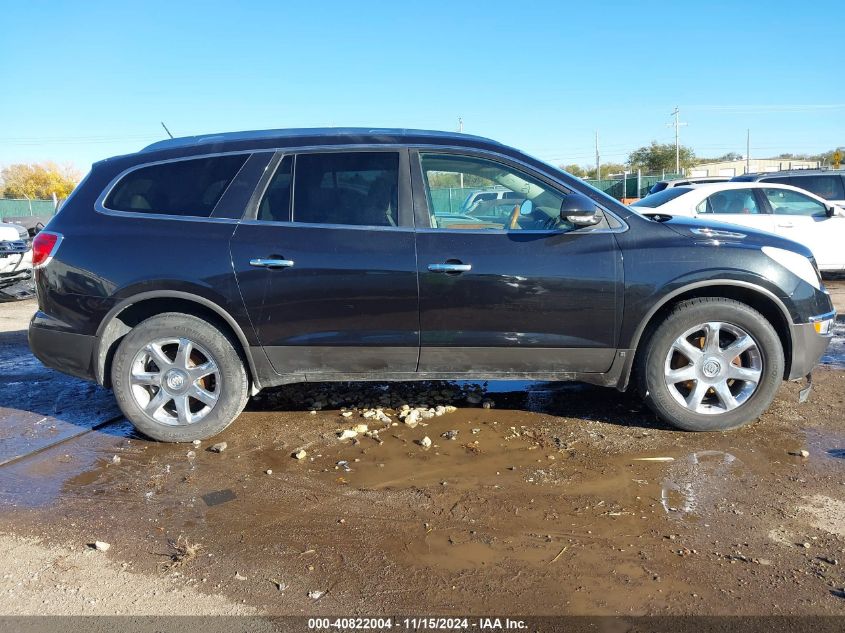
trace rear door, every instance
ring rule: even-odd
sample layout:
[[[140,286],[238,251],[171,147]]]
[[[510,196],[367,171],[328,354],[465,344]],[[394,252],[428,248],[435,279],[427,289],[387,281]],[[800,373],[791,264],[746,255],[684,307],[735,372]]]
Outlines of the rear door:
[[[769,232],[775,232],[774,221],[766,206],[760,201],[753,188],[722,189],[711,194],[696,206],[696,215],[702,218],[735,224]]]
[[[313,151],[279,155],[252,203],[251,218],[240,223],[231,241],[231,256],[244,302],[259,339],[277,373],[313,377],[344,373],[364,375],[385,371],[410,372],[416,371],[419,342],[418,293],[407,150],[376,148],[357,151]]]
[[[837,216],[829,217],[825,204],[800,192],[789,189],[771,188],[763,188],[761,191],[767,205],[771,208],[775,224],[775,229],[778,234],[809,247],[813,253],[820,268],[826,270],[840,270],[845,268],[845,217]]]

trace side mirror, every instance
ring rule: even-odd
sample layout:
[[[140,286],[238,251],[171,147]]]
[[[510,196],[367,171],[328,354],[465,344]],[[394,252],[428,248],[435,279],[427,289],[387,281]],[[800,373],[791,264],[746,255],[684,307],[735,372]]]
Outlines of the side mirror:
[[[826,213],[827,217],[833,217],[837,215],[836,212],[836,206],[831,204],[830,205],[826,205]]]
[[[530,199],[526,199],[521,203],[520,208],[520,215],[529,215],[533,213],[533,203]]]
[[[601,221],[601,215],[597,206],[590,198],[583,194],[578,193],[566,194],[562,200],[560,212],[561,219],[569,222],[577,226],[591,226],[597,224]]]

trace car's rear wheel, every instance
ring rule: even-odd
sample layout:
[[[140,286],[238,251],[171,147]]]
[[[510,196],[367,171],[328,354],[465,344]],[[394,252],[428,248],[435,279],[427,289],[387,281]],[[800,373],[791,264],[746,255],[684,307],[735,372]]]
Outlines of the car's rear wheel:
[[[640,358],[639,372],[640,386],[647,403],[661,419],[681,429],[693,431],[725,430],[739,427],[758,418],[770,406],[784,374],[784,353],[776,331],[763,315],[746,304],[723,298],[698,298],[679,303],[652,333]]]
[[[149,318],[137,325],[119,344],[112,363],[112,384],[118,404],[125,415],[141,433],[159,441],[182,442],[206,439],[224,430],[243,410],[249,395],[247,372],[233,342],[221,331],[198,317],[179,313],[166,313]]]

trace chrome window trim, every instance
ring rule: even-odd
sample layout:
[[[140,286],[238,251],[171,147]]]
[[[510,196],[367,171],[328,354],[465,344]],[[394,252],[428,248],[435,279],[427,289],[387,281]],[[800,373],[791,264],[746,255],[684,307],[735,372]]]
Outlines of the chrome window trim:
[[[107,215],[119,217],[155,218],[160,219],[233,223],[240,223],[243,219],[221,218],[113,210],[104,206],[104,202],[118,182],[129,173],[145,167],[174,162],[233,155],[249,155],[265,152],[292,154],[308,152],[369,151],[382,149],[386,151],[399,151],[403,149],[441,151],[475,154],[481,156],[492,156],[504,161],[515,163],[531,174],[540,178],[556,189],[563,187],[571,189],[569,185],[561,181],[514,156],[487,148],[482,149],[459,145],[391,143],[352,143],[348,144],[314,145],[290,145],[268,148],[203,153],[140,163],[127,168],[114,177],[100,194],[94,204],[95,211]],[[629,225],[625,220],[602,204],[592,200],[602,212],[611,216],[621,225],[617,228],[597,229],[590,233],[624,233],[629,229]],[[373,227],[387,229],[405,229],[410,227]],[[554,233],[571,233],[572,231],[555,231]],[[334,225],[344,227],[361,225]]]
[[[227,223],[237,223],[240,219],[226,218],[216,218],[209,216],[190,216],[157,212],[123,211],[106,207],[104,203],[118,183],[132,172],[148,167],[165,164],[225,156],[245,155],[244,166],[251,155],[264,152],[270,152],[274,150],[239,150],[230,152],[218,152],[178,157],[140,163],[127,168],[115,176],[103,190],[94,203],[94,208],[96,212],[106,215],[122,217],[148,218],[195,221],[207,221]],[[242,165],[233,177],[233,181],[243,167]],[[221,199],[225,192],[231,184],[231,181],[221,195]]]

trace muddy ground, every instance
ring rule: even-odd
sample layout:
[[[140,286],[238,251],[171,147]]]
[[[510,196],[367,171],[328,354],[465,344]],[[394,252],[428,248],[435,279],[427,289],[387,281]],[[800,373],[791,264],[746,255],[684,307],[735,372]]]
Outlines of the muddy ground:
[[[27,352],[25,330],[33,302],[0,306],[0,614],[534,614],[845,614],[845,358],[841,338],[818,372],[811,401],[798,405],[798,384],[784,384],[773,407],[756,424],[730,433],[690,434],[663,427],[634,397],[584,385],[546,383],[301,385],[263,393],[223,435],[199,446],[157,444],[135,435],[104,389],[46,370]],[[393,408],[403,404],[456,405],[458,410],[424,420],[414,428],[362,419],[355,407],[382,406],[395,423]],[[382,430],[374,437],[339,440],[336,433],[361,422]],[[481,389],[496,406],[487,410],[478,402]],[[111,545],[106,552],[88,547],[97,540]],[[222,454],[208,450],[214,442],[227,442]],[[315,400],[326,406],[312,415]]]

